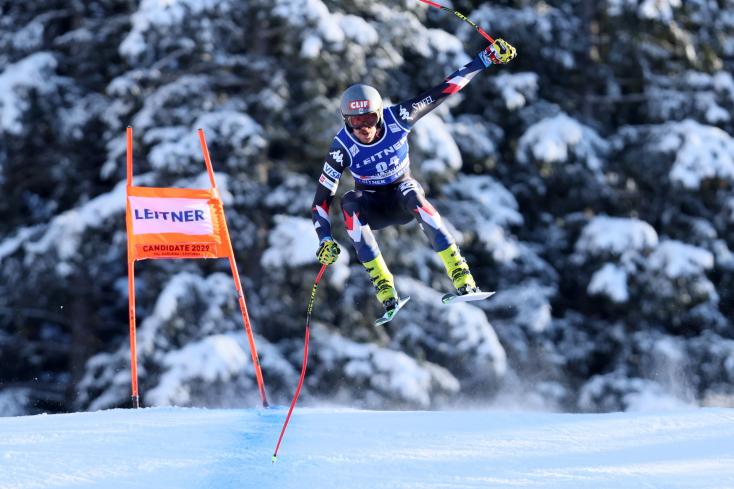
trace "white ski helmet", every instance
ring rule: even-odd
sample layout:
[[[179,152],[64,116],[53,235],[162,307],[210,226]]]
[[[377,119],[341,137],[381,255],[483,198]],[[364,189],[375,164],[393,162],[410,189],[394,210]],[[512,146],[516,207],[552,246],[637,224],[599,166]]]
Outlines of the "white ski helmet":
[[[371,113],[375,113],[378,117],[378,126],[381,126],[383,122],[383,106],[382,99],[378,91],[374,88],[365,84],[355,84],[346,89],[341,98],[340,107],[340,111],[348,127],[351,127],[347,121],[348,116],[361,115]]]

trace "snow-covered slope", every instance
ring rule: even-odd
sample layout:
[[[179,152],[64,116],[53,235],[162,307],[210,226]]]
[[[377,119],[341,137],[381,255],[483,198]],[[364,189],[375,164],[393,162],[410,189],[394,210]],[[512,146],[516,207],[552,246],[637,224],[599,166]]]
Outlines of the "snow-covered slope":
[[[87,488],[223,489],[310,488],[540,488],[734,488],[734,409],[696,409],[654,413],[566,414],[477,411],[435,412],[356,411],[324,408],[297,409],[291,421],[275,465],[270,458],[286,413],[285,409],[212,410],[170,407],[0,419],[0,489]]]

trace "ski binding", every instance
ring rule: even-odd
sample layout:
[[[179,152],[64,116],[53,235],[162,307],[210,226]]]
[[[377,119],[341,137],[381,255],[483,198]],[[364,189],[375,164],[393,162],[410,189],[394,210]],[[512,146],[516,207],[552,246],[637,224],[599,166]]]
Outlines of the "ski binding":
[[[410,296],[406,296],[408,297],[400,298],[395,308],[385,312],[384,315],[379,318],[375,321],[375,325],[378,326],[390,322],[395,316],[400,309],[410,300]]]
[[[491,291],[489,292],[474,292],[462,295],[458,295],[450,293],[444,294],[441,301],[445,304],[450,304],[460,302],[474,301],[481,300],[488,298],[495,294],[497,292]]]

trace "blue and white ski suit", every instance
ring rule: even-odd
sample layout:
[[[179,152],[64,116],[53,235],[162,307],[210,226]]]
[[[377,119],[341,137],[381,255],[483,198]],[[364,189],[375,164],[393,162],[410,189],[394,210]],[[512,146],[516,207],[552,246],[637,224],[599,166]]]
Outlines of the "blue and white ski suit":
[[[351,134],[351,130],[345,126],[335,136],[325,161],[312,207],[312,219],[320,240],[331,238],[330,206],[336,193],[342,172],[347,168],[355,180],[355,188],[345,193],[340,201],[347,232],[361,262],[366,263],[376,258],[380,252],[372,231],[392,225],[403,225],[415,219],[430,241],[434,250],[438,252],[447,249],[454,241],[438,213],[426,198],[422,186],[410,175],[410,165],[408,135],[416,122],[443,102],[450,95],[459,91],[477,74],[486,67],[477,55],[472,61],[446,78],[442,83],[408,100],[385,108],[383,112],[383,122],[373,143],[364,144]]]

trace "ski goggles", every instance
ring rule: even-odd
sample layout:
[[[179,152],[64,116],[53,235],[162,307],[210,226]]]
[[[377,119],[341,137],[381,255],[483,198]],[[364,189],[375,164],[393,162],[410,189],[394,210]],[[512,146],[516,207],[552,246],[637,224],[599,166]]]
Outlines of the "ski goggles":
[[[375,112],[370,113],[358,115],[346,116],[345,120],[348,125],[354,129],[359,129],[367,127],[373,127],[377,125],[379,118]]]

